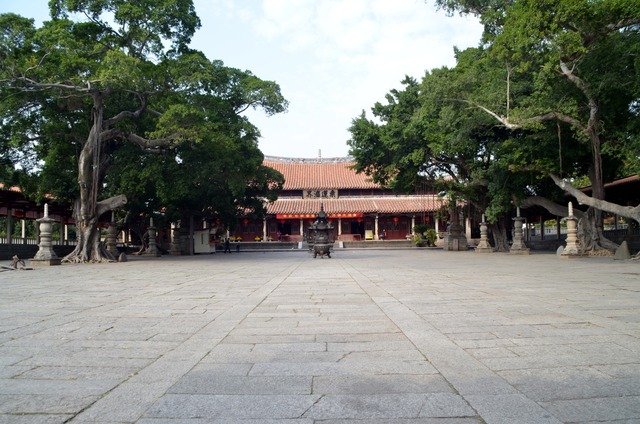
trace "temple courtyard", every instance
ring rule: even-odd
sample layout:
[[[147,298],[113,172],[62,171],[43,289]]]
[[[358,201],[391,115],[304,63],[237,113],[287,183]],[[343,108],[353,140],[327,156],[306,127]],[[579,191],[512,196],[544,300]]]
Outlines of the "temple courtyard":
[[[374,249],[336,250],[331,259],[315,259],[306,251],[273,251],[156,258],[131,257],[124,263],[43,267],[32,270],[0,272],[0,424],[117,423],[164,424],[262,423],[267,424],[358,423],[365,424],[596,423],[640,423],[640,263],[602,258],[563,259],[550,252],[527,255],[487,254],[411,248],[394,250]]]

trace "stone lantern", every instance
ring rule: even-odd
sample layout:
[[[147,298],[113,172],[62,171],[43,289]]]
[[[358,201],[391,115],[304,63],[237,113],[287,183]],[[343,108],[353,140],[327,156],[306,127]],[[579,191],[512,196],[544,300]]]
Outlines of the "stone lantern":
[[[48,208],[48,204],[44,204],[44,215],[42,218],[35,220],[39,223],[40,237],[39,249],[33,259],[30,260],[30,264],[34,266],[43,265],[49,266],[50,265],[61,265],[61,259],[57,256],[52,247],[52,224],[56,221],[49,217]]]
[[[333,230],[333,226],[329,223],[321,203],[321,208],[315,220],[309,228],[309,233],[311,236],[313,244],[312,250],[315,258],[319,255],[322,259],[326,255],[331,259],[330,251],[333,246],[333,241],[330,241],[329,234]]]

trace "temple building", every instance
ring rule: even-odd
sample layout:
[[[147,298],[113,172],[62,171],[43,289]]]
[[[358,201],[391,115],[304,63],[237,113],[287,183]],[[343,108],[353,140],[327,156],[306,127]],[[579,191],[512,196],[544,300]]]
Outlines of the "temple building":
[[[322,206],[334,228],[334,240],[396,240],[410,238],[415,224],[428,223],[437,230],[444,229],[444,223],[435,220],[435,214],[445,200],[432,193],[397,194],[385,189],[365,175],[356,173],[352,168],[354,161],[350,158],[299,159],[276,157],[265,157],[264,164],[282,173],[285,178],[283,190],[276,201],[267,206],[267,214],[261,225],[245,219],[233,233],[243,240],[266,239],[288,241],[304,241],[309,226]]]

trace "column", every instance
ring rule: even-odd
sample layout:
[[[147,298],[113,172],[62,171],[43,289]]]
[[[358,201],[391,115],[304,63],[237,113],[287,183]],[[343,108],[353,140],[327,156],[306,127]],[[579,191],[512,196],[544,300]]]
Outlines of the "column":
[[[413,237],[415,234],[414,228],[415,226],[415,215],[413,215],[411,219],[411,227],[410,232]]]
[[[339,238],[342,234],[342,222],[341,218],[338,218],[338,236]]]
[[[268,240],[267,229],[267,221],[266,217],[264,218],[263,219],[263,234],[262,241],[264,242]]]
[[[25,219],[21,219],[21,235],[24,246],[25,245],[27,244],[26,229],[26,221]]]
[[[302,218],[300,218],[300,229],[299,233],[301,237],[302,236],[304,235],[304,219]]]
[[[171,236],[170,251],[170,255],[177,256],[181,255],[180,246],[180,239],[179,228],[178,224],[174,222],[175,223],[171,223]]]
[[[379,217],[377,214],[375,217],[374,236],[374,240],[379,240]]]
[[[470,217],[466,217],[465,222],[465,234],[468,240],[471,240],[471,222]]]

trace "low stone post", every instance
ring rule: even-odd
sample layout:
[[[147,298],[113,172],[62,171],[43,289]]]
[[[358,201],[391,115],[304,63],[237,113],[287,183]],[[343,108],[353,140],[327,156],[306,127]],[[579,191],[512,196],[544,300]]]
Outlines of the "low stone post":
[[[566,245],[561,254],[560,255],[561,258],[572,258],[581,257],[585,256],[581,249],[577,235],[577,220],[573,214],[573,207],[572,202],[568,202],[568,208],[569,216],[565,218],[567,225],[567,232]]]
[[[520,215],[520,209],[518,206],[517,209],[516,218],[513,218],[514,222],[514,237],[512,245],[510,249],[510,254],[517,254],[526,255],[530,254],[530,249],[526,247],[524,242],[523,231],[523,219]]]
[[[149,239],[149,245],[145,255],[150,256],[155,256],[153,257],[161,256],[157,248],[156,237],[156,229],[153,224],[153,217],[150,220],[150,225],[148,229]]]
[[[463,235],[464,228],[459,222],[459,217],[454,207],[451,213],[452,220],[450,224],[447,229],[447,233],[443,241],[443,250],[448,251],[464,251],[468,250],[468,241],[464,233]]]
[[[120,253],[117,248],[117,226],[116,226],[114,213],[112,211],[111,223],[110,221],[109,226],[107,229],[106,241],[107,251],[117,260]]]
[[[482,214],[482,219],[480,225],[480,231],[481,235],[479,243],[475,250],[476,253],[493,253],[493,249],[490,245],[488,241],[487,232],[488,227],[487,226],[487,222],[485,222],[485,216],[486,215]]]
[[[56,221],[48,216],[48,204],[44,204],[44,217],[36,220],[39,224],[40,236],[39,249],[34,258],[29,261],[32,266],[46,266],[59,265],[61,264],[61,260],[54,251],[52,247],[52,223]]]

